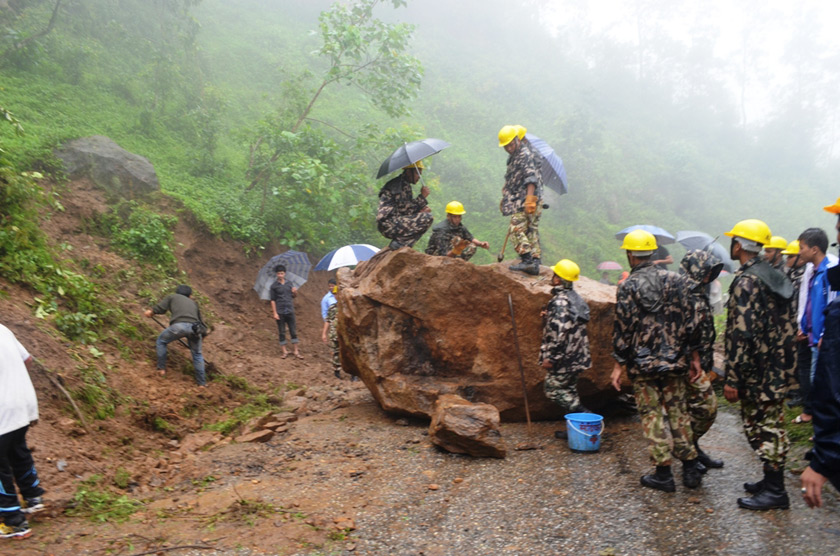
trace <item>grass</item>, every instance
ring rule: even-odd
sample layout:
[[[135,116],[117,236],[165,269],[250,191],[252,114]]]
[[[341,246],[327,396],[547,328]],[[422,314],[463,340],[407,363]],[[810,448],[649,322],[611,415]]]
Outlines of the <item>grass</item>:
[[[123,495],[116,495],[101,486],[102,476],[94,475],[88,479],[81,482],[77,489],[70,507],[66,511],[67,515],[86,517],[92,521],[101,523],[110,522],[121,523],[126,521],[137,511],[141,508],[142,504]]]

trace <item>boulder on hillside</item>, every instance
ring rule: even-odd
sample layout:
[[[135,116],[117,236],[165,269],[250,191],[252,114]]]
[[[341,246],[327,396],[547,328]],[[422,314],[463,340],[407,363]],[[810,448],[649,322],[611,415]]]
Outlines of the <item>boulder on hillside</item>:
[[[564,412],[544,396],[543,386],[545,371],[537,364],[542,332],[541,311],[550,299],[550,268],[544,266],[540,276],[534,277],[508,270],[508,263],[479,266],[457,259],[430,256],[405,248],[395,251],[385,250],[353,270],[339,270],[338,329],[342,367],[349,373],[360,377],[386,412],[431,417],[435,402],[442,394],[456,394],[469,401],[493,404],[499,411],[503,420],[525,420],[523,396],[507,294],[512,295],[531,416],[535,419],[558,419]],[[616,288],[583,277],[574,287],[589,303],[592,317],[588,327],[594,367],[580,375],[579,390],[585,403],[594,408],[613,399],[617,394],[609,384],[612,369],[611,342]]]
[[[452,453],[464,453],[477,457],[489,457],[504,458],[507,450],[499,429],[500,418],[498,410],[490,404],[474,404],[456,395],[446,394],[438,398],[435,404],[429,431],[430,440],[436,445]]]
[[[108,137],[100,136],[92,136],[72,140],[55,150],[56,157],[63,161],[68,176],[72,179],[87,177],[115,197],[127,199],[135,199],[159,190],[160,186],[153,165],[145,158],[125,150]]]

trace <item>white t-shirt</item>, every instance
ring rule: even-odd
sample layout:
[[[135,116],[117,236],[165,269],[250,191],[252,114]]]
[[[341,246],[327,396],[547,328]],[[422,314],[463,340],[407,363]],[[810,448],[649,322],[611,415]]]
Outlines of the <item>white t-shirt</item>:
[[[38,406],[36,394],[24,362],[30,355],[8,328],[0,323],[0,434],[5,434],[26,426],[38,419]]]

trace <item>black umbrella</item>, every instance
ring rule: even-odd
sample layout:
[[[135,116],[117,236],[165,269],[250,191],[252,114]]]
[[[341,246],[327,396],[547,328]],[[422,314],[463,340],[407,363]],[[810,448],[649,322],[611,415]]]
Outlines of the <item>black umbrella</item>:
[[[722,261],[725,269],[730,272],[734,272],[734,265],[726,248],[718,242],[713,237],[706,233],[698,231],[689,231],[686,230],[677,232],[676,241],[688,250],[706,250]]]
[[[405,143],[394,151],[381,165],[376,177],[380,178],[397,170],[417,162],[425,158],[437,153],[451,145],[448,142],[434,138],[427,138],[422,140]]]
[[[307,281],[309,271],[312,266],[306,253],[289,250],[273,257],[262,268],[259,272],[253,289],[258,293],[260,299],[266,300],[270,299],[270,289],[276,278],[276,274],[273,269],[279,264],[286,266],[286,280],[290,282],[294,287],[299,288]]]

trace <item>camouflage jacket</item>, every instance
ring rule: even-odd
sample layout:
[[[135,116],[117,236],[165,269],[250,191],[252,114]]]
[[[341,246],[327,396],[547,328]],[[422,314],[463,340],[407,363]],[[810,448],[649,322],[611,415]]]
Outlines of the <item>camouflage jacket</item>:
[[[425,253],[431,255],[445,256],[452,248],[452,241],[455,237],[471,241],[474,239],[472,235],[463,224],[455,226],[447,219],[432,228],[432,234],[429,240]]]
[[[505,184],[502,190],[502,200],[500,206],[501,213],[506,216],[523,211],[527,193],[527,185],[533,183],[535,187],[534,194],[538,196],[541,194],[541,178],[539,161],[528,143],[521,142],[519,148],[507,159],[507,168],[505,174]]]
[[[403,173],[401,175],[390,180],[382,187],[379,193],[379,205],[376,220],[378,225],[394,217],[415,215],[427,206],[426,198],[420,195],[413,199],[412,184],[405,179]]]
[[[789,298],[775,293],[758,272],[781,274],[757,257],[748,260],[736,273],[729,290],[725,339],[726,371],[726,385],[737,389],[741,397],[755,401],[770,401],[784,398],[794,376],[793,340],[795,333],[795,315],[790,314],[793,304]]]
[[[709,252],[701,250],[689,250],[680,263],[680,273],[684,278],[689,289],[689,298],[695,314],[696,326],[692,343],[698,347],[701,365],[704,371],[711,372],[713,365],[714,342],[716,337],[713,315],[706,284],[703,283],[705,279],[719,261]]]
[[[613,356],[619,364],[625,366],[630,377],[671,373],[688,373],[690,352],[698,347],[691,343],[697,326],[693,307],[688,294],[688,287],[684,279],[675,273],[655,267],[651,262],[647,261],[633,268],[629,276],[617,289],[613,338]]]
[[[589,307],[579,294],[572,289],[567,289],[560,287],[556,287],[551,290],[554,296],[547,305],[539,361],[541,365],[546,360],[550,360],[560,371],[568,373],[579,372],[591,367],[591,360],[589,342],[587,334],[587,323],[589,319]]]

